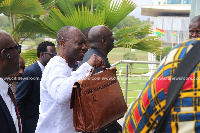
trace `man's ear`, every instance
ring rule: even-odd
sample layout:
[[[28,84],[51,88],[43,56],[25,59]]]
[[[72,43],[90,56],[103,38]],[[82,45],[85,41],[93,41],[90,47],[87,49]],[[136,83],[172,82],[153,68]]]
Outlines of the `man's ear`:
[[[59,43],[59,47],[64,47],[66,42],[64,40],[60,40]]]
[[[1,61],[6,60],[5,55],[5,50],[4,48],[1,52],[0,57],[0,61],[3,62]]]
[[[40,52],[40,58],[44,58],[44,53],[42,52]]]
[[[102,43],[105,43],[105,38],[103,36],[102,41]]]
[[[106,45],[108,44],[105,37],[103,39],[102,37],[102,42],[105,46]]]

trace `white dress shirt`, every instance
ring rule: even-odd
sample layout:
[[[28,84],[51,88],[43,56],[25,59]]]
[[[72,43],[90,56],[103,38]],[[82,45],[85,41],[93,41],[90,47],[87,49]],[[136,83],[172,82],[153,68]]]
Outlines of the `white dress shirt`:
[[[63,58],[59,56],[54,56],[48,63],[45,67],[40,84],[40,101],[41,99],[40,108],[40,112],[39,119],[37,124],[36,133],[76,133],[73,124],[73,111],[70,107],[70,101],[72,89],[73,84],[80,79],[81,79],[89,74],[89,73],[92,68],[87,62],[85,63],[75,71],[72,72],[72,69],[71,69]]]
[[[1,85],[0,90],[0,94],[5,102],[13,119],[14,124],[16,128],[17,133],[19,133],[19,129],[17,116],[16,113],[14,104],[11,99],[9,95],[7,94],[8,90],[8,83],[6,83],[1,77],[0,79],[0,87]]]
[[[45,67],[41,64],[39,60],[37,62],[42,72],[44,71]]]

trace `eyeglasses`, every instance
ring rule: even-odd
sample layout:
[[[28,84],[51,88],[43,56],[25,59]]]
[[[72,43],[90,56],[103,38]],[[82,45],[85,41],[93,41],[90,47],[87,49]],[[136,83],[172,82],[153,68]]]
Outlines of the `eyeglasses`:
[[[7,48],[5,48],[5,50],[7,50],[16,49],[20,55],[21,51],[21,45],[18,44],[18,45]],[[1,50],[0,51],[4,50],[3,49]]]
[[[51,57],[53,57],[57,55],[57,53],[44,52],[42,53],[51,55]]]

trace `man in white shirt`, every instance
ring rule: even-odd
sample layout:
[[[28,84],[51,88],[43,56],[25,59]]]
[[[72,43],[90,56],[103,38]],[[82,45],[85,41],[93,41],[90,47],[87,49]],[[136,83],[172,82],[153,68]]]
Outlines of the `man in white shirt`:
[[[21,124],[19,115],[17,107],[14,100],[14,96],[12,92],[9,88],[8,83],[5,82],[6,78],[8,78],[8,76],[15,73],[19,71],[19,55],[21,51],[21,46],[16,44],[10,35],[6,32],[2,30],[0,30],[0,133],[21,133]],[[12,97],[12,101],[11,99]]]
[[[39,117],[39,113],[40,95],[40,81],[42,76],[42,72],[43,72],[46,65],[53,56],[56,55],[56,51],[55,44],[51,42],[45,41],[43,42],[42,42],[38,45],[37,50],[38,61],[26,68],[22,77],[23,80],[18,83],[16,93],[16,97],[19,110],[22,121],[22,127],[23,133],[35,133],[36,128]]]
[[[36,130],[36,133],[76,133],[75,129],[73,126],[73,110],[70,109],[70,101],[72,89],[73,84],[80,79],[88,75],[93,66],[99,67],[100,65],[103,69],[104,67],[102,58],[96,55],[92,55],[90,59],[81,66],[76,71],[72,71],[71,67],[75,61],[79,61],[82,60],[85,53],[87,49],[86,44],[86,39],[85,37],[78,28],[71,26],[65,26],[58,31],[57,37],[58,51],[58,56],[53,57],[46,66],[41,79],[40,88],[41,99],[40,108],[40,113],[38,122]]]

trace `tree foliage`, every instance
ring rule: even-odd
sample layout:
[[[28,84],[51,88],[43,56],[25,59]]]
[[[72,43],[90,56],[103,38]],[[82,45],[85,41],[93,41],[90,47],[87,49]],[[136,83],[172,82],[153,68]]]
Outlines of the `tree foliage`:
[[[133,52],[127,52],[123,55],[123,59],[128,60],[135,60],[136,62],[137,59],[136,54]],[[132,74],[133,70],[133,64],[135,63],[130,63],[130,74]]]
[[[138,18],[133,17],[135,16],[128,16],[125,18],[117,24],[113,30],[113,32],[115,32],[120,29],[126,27],[131,27],[135,25],[140,25],[146,22],[144,21],[142,21]]]
[[[136,8],[135,2],[134,4],[132,0],[121,0],[123,1],[118,0],[114,1],[110,0],[94,0],[95,4],[94,8],[92,13],[91,9],[86,6],[81,5],[81,8],[80,6],[76,7],[75,0],[60,0],[56,1],[55,6],[50,7],[46,16],[41,19],[42,18],[33,18],[25,16],[22,17],[23,21],[21,21],[19,25],[15,28],[15,31],[20,32],[42,33],[43,34],[50,36],[48,37],[56,38],[56,35],[59,29],[63,27],[63,26],[70,25],[74,26],[82,30],[87,27],[92,27],[98,25],[105,25],[112,29],[122,20],[132,11]],[[79,2],[81,1],[76,0]],[[30,27],[31,24],[31,29]]]
[[[3,15],[1,16],[0,17],[0,29],[7,30],[11,29],[10,28],[10,24],[7,16]]]
[[[118,41],[114,44],[116,44],[116,46],[121,46],[130,48],[135,49],[141,50],[153,53],[159,53],[161,50],[161,42],[158,36],[148,36],[146,35],[152,34],[152,26],[150,23],[146,22],[147,23],[139,24],[135,25],[131,27],[125,27],[121,29],[116,31],[115,34],[115,39]]]
[[[131,0],[93,0],[93,5],[90,0],[0,0],[0,13],[3,13],[9,17],[11,28],[11,34],[17,43],[22,36],[32,36],[37,33],[41,33],[48,36],[52,38],[56,38],[58,30],[64,26],[69,25],[75,26],[81,30],[87,27],[92,27],[96,25],[105,25],[112,30],[118,23],[122,20],[131,12],[136,8],[136,4]],[[133,17],[127,17],[127,22],[123,22],[128,26],[133,26],[128,28],[123,26],[123,28],[119,30],[115,33],[115,38],[118,39],[117,46],[121,46],[133,48],[142,50],[150,52],[156,52],[160,46],[160,42],[158,38],[146,35],[150,33],[151,28],[148,24],[144,23],[139,23],[138,19],[129,23],[129,21],[133,19]]]
[[[123,59],[126,60],[135,60],[136,62],[137,58],[137,57],[135,53],[130,51],[131,52],[127,52],[123,55]]]
[[[27,15],[31,16],[36,15],[41,15],[45,14],[44,5],[47,3],[54,0],[39,0],[41,1],[35,0],[0,0],[0,14],[2,13],[8,17],[9,18],[10,26],[10,30],[7,30],[7,32],[9,32],[17,43],[18,43],[21,37],[24,36],[31,36],[34,34],[30,33],[22,33],[14,32],[14,29],[20,21],[19,16],[23,15]]]
[[[169,52],[172,48],[171,46],[167,46],[163,48],[160,55],[159,52],[156,56],[156,59],[159,61],[161,61]]]

